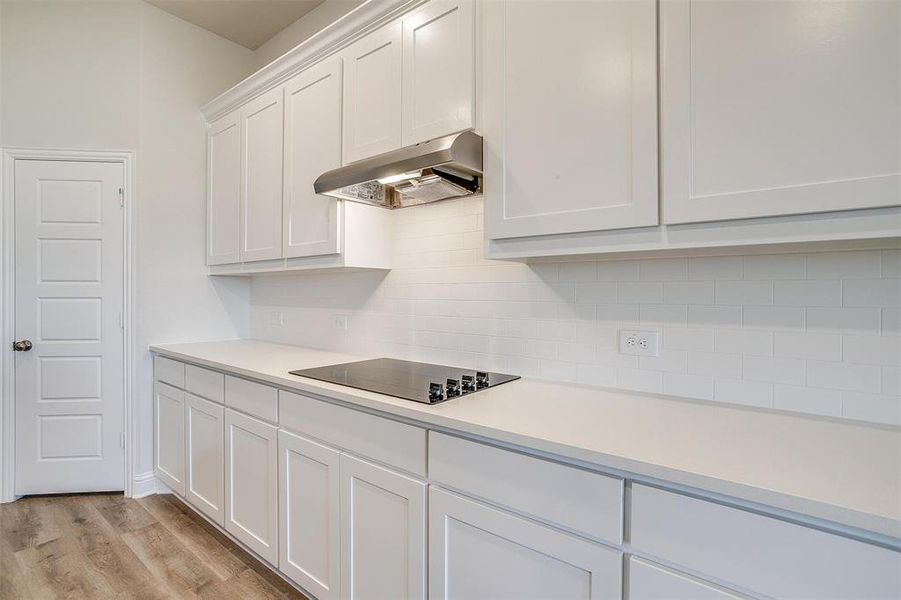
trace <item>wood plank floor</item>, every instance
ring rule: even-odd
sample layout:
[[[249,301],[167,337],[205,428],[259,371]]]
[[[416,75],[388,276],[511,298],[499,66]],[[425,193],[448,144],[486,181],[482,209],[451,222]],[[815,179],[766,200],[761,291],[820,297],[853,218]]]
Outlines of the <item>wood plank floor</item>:
[[[156,495],[136,500],[124,498],[121,494],[81,494],[30,497],[0,506],[0,599],[115,599],[213,598],[217,600],[306,598],[171,495]]]

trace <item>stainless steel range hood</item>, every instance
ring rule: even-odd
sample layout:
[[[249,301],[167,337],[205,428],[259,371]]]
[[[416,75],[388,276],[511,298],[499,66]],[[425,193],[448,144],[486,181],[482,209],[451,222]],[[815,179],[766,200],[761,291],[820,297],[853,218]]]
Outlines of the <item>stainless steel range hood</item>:
[[[324,173],[313,184],[316,193],[344,200],[371,204],[392,209],[474,194],[481,190],[482,170],[482,137],[470,130],[395,150]]]

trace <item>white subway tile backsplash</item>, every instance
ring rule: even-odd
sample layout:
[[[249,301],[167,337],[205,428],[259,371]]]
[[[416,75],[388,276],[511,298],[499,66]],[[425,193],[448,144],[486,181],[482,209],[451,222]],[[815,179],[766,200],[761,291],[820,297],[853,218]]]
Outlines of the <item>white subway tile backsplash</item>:
[[[787,280],[774,282],[774,301],[775,305],[794,306],[842,306],[842,281],[817,280],[791,281]]]
[[[846,281],[844,287],[843,302],[845,306],[878,307],[901,307],[901,279],[878,279],[876,280],[868,280]]]
[[[835,362],[807,361],[807,385],[814,387],[876,393],[880,392],[879,367],[868,365],[860,365]]]
[[[842,415],[842,391],[812,388],[793,385],[775,384],[774,389],[774,396],[773,407],[777,409],[827,416],[838,417]]]
[[[778,332],[774,333],[774,356],[783,357],[835,361],[840,361],[842,357],[842,339],[840,335],[811,333]]]
[[[745,279],[756,280],[801,279],[805,277],[806,256],[801,254],[784,254],[780,255],[745,256],[743,264],[743,275]]]
[[[859,393],[855,392],[842,392],[842,416],[847,418],[884,423],[901,426],[901,397]]]
[[[750,329],[718,329],[715,333],[715,350],[719,352],[760,356],[773,355],[773,332]]]
[[[743,259],[739,256],[732,256],[728,257],[698,257],[689,259],[689,279],[694,280],[733,280],[742,279],[743,275]]]
[[[712,376],[692,375],[684,373],[666,372],[663,376],[663,392],[669,395],[706,400],[712,400],[714,396],[714,379]]]
[[[773,282],[769,281],[717,281],[715,285],[715,303],[722,305],[773,305]]]
[[[880,310],[875,308],[817,307],[808,307],[806,313],[807,331],[819,333],[844,333],[848,334],[875,333],[879,332]]]
[[[872,251],[828,252],[808,255],[807,264],[807,279],[851,279],[877,277],[881,276],[881,251],[876,250]]]
[[[724,402],[761,407],[773,407],[773,388],[772,384],[760,382],[732,379],[715,378],[714,400]]]
[[[805,384],[805,361],[781,357],[777,358],[745,355],[742,362],[742,375],[743,379],[776,383],[800,385]]]
[[[898,346],[901,341],[901,251],[886,250],[650,259],[574,259],[524,264],[483,259],[482,198],[469,198],[393,212],[396,228],[395,268],[387,273],[307,274],[253,277],[251,293],[251,334],[257,338],[363,354],[387,356],[501,370],[537,378],[663,393],[675,396],[762,406],[813,414],[900,425],[901,369]],[[660,356],[640,358],[618,352],[620,329],[653,329],[662,332]],[[333,326],[333,314],[349,315],[350,330],[338,333]],[[271,311],[283,313],[283,325],[270,324]]]

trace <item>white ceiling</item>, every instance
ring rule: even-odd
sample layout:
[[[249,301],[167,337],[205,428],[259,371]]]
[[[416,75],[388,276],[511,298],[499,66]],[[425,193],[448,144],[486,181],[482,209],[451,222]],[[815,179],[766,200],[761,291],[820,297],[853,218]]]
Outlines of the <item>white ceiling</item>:
[[[284,28],[322,3],[324,0],[146,0],[151,4],[167,12],[248,48],[254,50]]]

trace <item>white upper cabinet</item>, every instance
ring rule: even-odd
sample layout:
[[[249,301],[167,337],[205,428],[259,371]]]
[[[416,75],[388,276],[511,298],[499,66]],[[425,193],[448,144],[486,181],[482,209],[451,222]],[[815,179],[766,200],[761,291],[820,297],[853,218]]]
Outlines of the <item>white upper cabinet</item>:
[[[241,258],[245,261],[262,260],[282,257],[282,204],[283,112],[283,89],[279,87],[265,93],[246,104],[242,110],[243,133],[242,154],[244,169],[241,240]]]
[[[367,35],[350,46],[343,52],[344,64],[344,107],[343,156],[345,164],[398,148],[401,144],[401,102],[402,34],[401,23],[397,22]]]
[[[898,205],[901,192],[901,2],[874,0],[763,2],[754,0],[727,2],[672,0],[661,2],[662,78],[662,146],[663,212],[665,223],[682,223]]]
[[[339,253],[339,203],[335,199],[315,194],[313,184],[318,176],[327,171],[341,166],[341,58],[334,58],[319,64],[297,75],[285,84],[285,121],[284,158],[285,168],[283,230],[283,253],[286,258]]]
[[[485,2],[484,104],[486,229],[489,239],[510,238],[656,225],[658,221],[656,65],[656,3],[652,0],[596,2],[524,2],[516,1]]]
[[[474,127],[474,9],[472,0],[445,1],[435,0],[403,18],[403,102],[402,145],[410,145]]]
[[[209,126],[208,135],[207,246],[207,265],[238,263],[240,256],[239,248],[240,230],[241,182],[241,128],[240,111],[235,111],[220,118]]]

